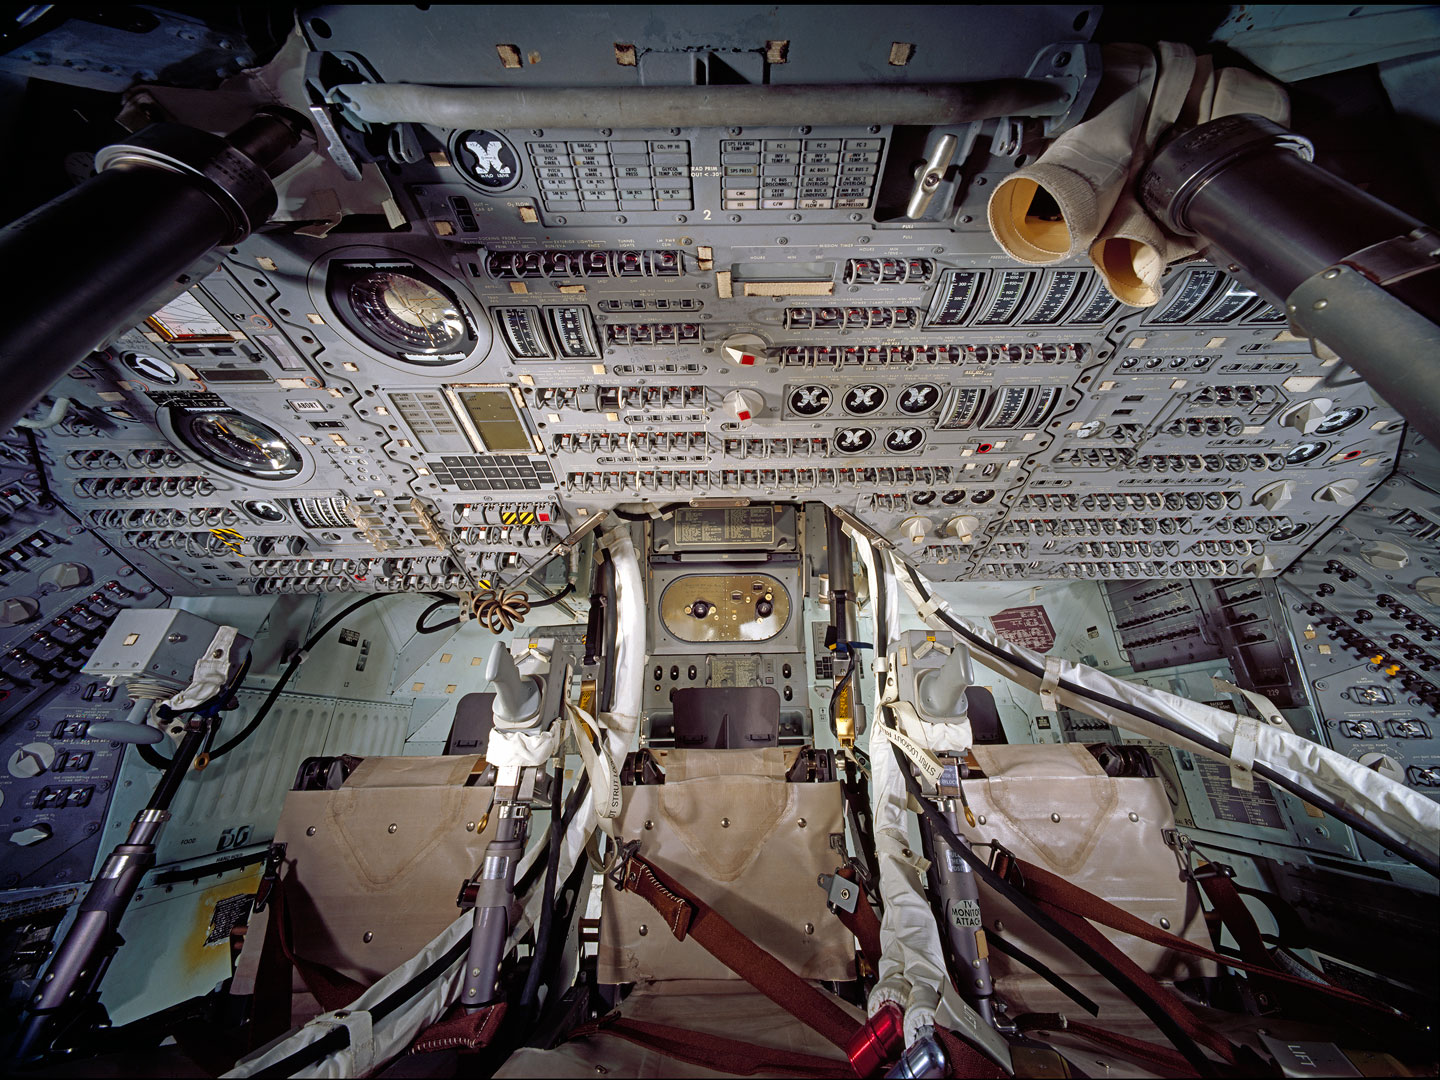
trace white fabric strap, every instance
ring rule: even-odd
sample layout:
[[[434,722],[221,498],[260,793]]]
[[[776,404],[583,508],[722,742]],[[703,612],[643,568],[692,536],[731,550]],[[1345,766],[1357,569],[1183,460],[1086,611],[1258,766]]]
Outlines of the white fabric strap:
[[[347,1074],[353,1076],[365,1076],[375,1064],[375,1044],[372,1014],[366,1010],[342,1010],[321,1014],[310,1025],[326,1034],[332,1029],[345,1028],[349,1034],[349,1046],[335,1055],[344,1061]]]
[[[1293,728],[1275,705],[1266,697],[1254,691],[1246,689],[1217,676],[1212,676],[1212,685],[1217,691],[1239,693],[1251,704],[1266,722],[1294,734]]]
[[[1259,736],[1261,728],[1259,720],[1249,717],[1240,717],[1236,722],[1231,750],[1230,767],[1231,784],[1235,789],[1253,792],[1254,786],[1253,768],[1257,752]]]
[[[542,731],[510,731],[498,729],[492,730],[486,754],[486,762],[499,768],[509,766],[523,767],[543,765],[556,755],[560,745],[561,733],[558,724]]]
[[[164,703],[177,712],[193,709],[210,701],[224,688],[230,677],[230,655],[238,630],[232,626],[221,626],[200,659],[196,662],[190,684]]]
[[[1046,656],[1043,676],[1038,691],[1041,700],[1042,708],[1051,713],[1057,712],[1056,692],[1058,688],[1061,675],[1062,658],[1054,656]]]
[[[596,799],[596,812],[602,829],[612,835],[614,819],[621,813],[622,796],[618,770],[612,757],[600,725],[588,712],[571,702],[566,702],[566,712],[570,731],[576,744]],[[600,748],[598,754],[586,730],[587,724],[600,740]]]

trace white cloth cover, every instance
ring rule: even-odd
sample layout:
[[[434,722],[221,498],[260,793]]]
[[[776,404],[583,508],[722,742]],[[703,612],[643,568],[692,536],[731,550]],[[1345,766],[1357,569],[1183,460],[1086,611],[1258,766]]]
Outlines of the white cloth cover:
[[[1018,170],[996,186],[988,205],[988,221],[997,243],[1017,262],[1048,265],[1087,253],[1115,297],[1132,307],[1152,306],[1160,300],[1159,284],[1167,264],[1196,254],[1194,241],[1168,232],[1144,211],[1135,193],[1136,181],[1164,133],[1176,124],[1191,127],[1225,115],[1254,112],[1284,125],[1289,119],[1289,97],[1280,85],[1236,67],[1215,71],[1210,56],[1199,57],[1186,45],[1161,41],[1154,50],[1141,45],[1119,44],[1104,47],[1101,83],[1085,120],[1060,135],[1034,163]]]

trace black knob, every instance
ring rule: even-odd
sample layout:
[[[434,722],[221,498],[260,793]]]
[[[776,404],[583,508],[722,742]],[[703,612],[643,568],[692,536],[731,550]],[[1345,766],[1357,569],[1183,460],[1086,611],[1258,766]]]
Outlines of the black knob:
[[[756,616],[762,618],[769,617],[774,611],[774,604],[771,600],[762,598],[756,602],[755,609]]]
[[[697,600],[691,604],[691,612],[692,616],[698,619],[703,619],[709,614],[713,607],[711,603],[701,600]]]

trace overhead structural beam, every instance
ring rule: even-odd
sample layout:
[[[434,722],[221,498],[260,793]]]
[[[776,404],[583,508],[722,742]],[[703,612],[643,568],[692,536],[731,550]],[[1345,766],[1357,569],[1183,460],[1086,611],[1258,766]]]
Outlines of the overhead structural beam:
[[[817,126],[866,125],[948,125],[1008,116],[1047,116],[1065,113],[1074,94],[1060,81],[1040,79],[1002,79],[969,83],[896,85],[772,85],[550,88],[448,87],[413,84],[347,84],[334,87],[326,96],[352,119],[368,124],[419,123],[445,128],[523,128],[551,126],[633,128],[765,126],[793,125],[798,118]]]

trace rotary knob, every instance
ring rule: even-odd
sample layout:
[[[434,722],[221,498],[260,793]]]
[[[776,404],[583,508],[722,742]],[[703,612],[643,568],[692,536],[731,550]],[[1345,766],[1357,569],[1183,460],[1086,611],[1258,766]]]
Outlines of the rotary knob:
[[[1318,502],[1328,502],[1340,506],[1352,506],[1356,501],[1356,492],[1359,486],[1359,480],[1352,478],[1345,478],[1328,484],[1316,491],[1312,498]]]
[[[1408,564],[1409,554],[1405,547],[1386,541],[1375,541],[1362,548],[1360,553],[1372,566],[1384,570],[1395,570],[1402,569]]]
[[[723,402],[725,410],[738,423],[747,423],[764,413],[765,403],[763,396],[757,391],[748,389],[733,390],[726,395]]]
[[[695,618],[699,619],[703,619],[707,617],[713,608],[712,604],[703,600],[696,600],[691,604],[689,613]]]
[[[912,545],[919,545],[923,543],[929,534],[930,526],[929,520],[921,516],[913,516],[901,522],[900,529],[902,534],[907,542]]]
[[[1326,398],[1317,398],[1299,403],[1282,413],[1278,419],[1281,424],[1295,429],[1304,435],[1311,435],[1322,425],[1326,417],[1333,408],[1333,401]]]
[[[730,363],[740,366],[754,366],[765,362],[768,344],[757,335],[749,333],[732,334],[721,344],[721,355]]]
[[[944,527],[945,534],[955,538],[965,545],[973,542],[975,534],[979,532],[981,526],[978,518],[971,515],[959,515],[948,520]]]
[[[1254,493],[1251,500],[1253,504],[1262,506],[1271,511],[1277,510],[1292,501],[1295,492],[1296,484],[1291,480],[1279,480],[1263,487]]]

